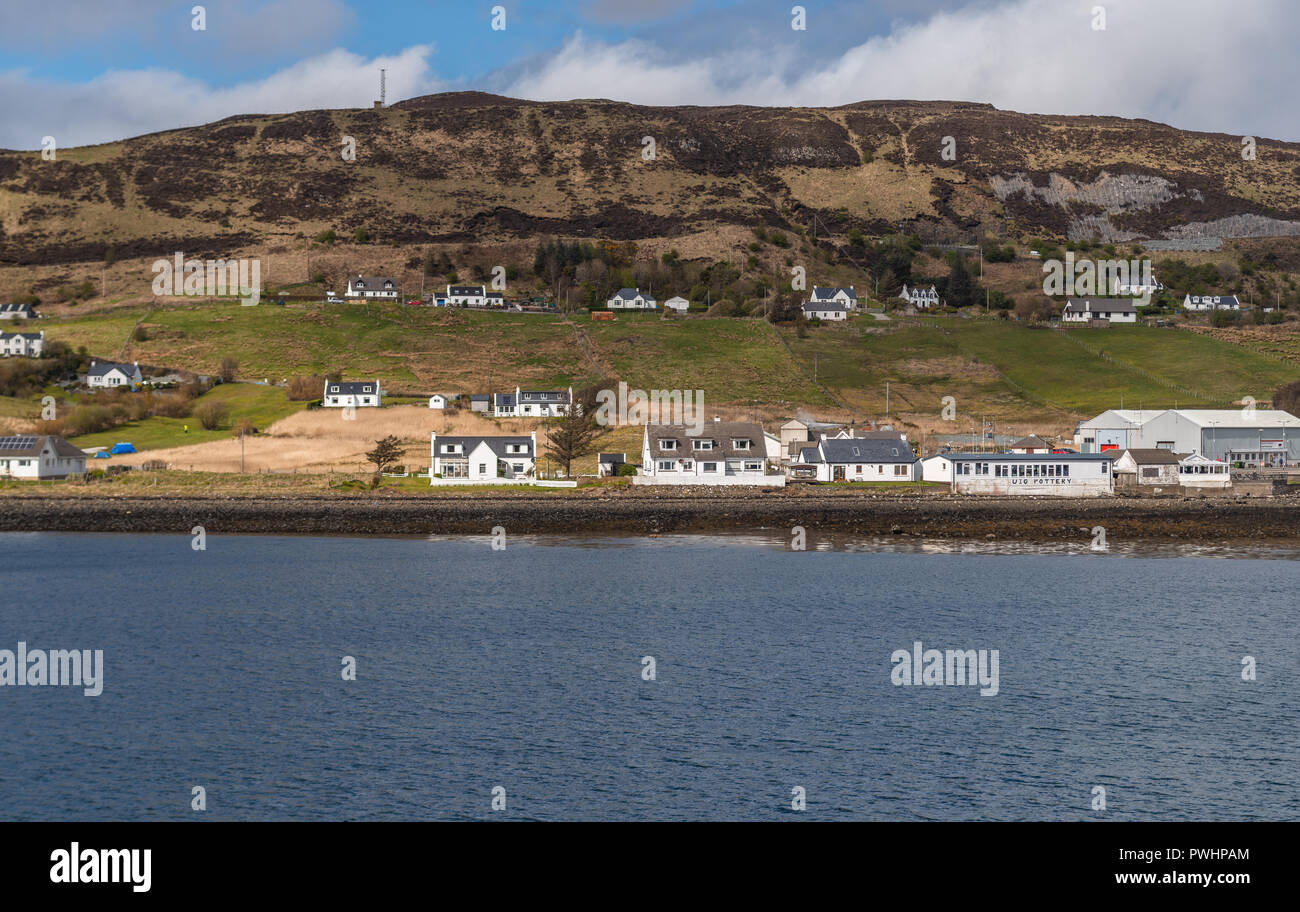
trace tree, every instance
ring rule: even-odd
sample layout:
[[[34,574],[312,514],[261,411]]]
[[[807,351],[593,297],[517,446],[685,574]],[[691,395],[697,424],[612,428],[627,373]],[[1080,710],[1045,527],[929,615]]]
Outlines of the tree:
[[[390,435],[376,442],[376,448],[366,454],[367,460],[375,465],[375,476],[373,484],[377,486],[381,475],[388,468],[397,464],[403,458],[403,449],[399,439],[395,435]]]
[[[226,418],[228,410],[226,404],[220,401],[208,401],[200,404],[194,413],[203,428],[207,430],[214,430],[220,427]]]
[[[593,453],[596,428],[594,421],[594,412],[586,409],[571,408],[569,413],[555,420],[548,429],[547,444],[547,451],[564,469],[566,477],[571,474],[572,461]]]
[[[1272,397],[1272,404],[1274,408],[1295,414],[1300,408],[1300,381],[1292,381],[1275,391]]]
[[[946,291],[946,296],[950,305],[960,307],[970,304],[975,288],[965,264],[964,257],[958,253],[953,256]]]
[[[238,364],[237,359],[230,357],[226,357],[221,360],[219,375],[223,383],[233,382],[237,376]]]

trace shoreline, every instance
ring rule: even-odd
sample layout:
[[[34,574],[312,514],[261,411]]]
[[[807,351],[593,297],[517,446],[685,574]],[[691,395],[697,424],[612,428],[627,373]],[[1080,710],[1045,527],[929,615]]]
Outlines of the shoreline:
[[[1001,498],[868,493],[786,496],[765,493],[637,496],[563,496],[530,494],[458,496],[388,495],[348,497],[171,495],[89,496],[68,497],[11,495],[0,497],[0,532],[185,532],[200,524],[208,534],[234,533],[334,535],[487,534],[499,524],[510,534],[615,533],[633,534],[789,532],[795,525],[813,531],[929,539],[1088,542],[1099,525],[1111,541],[1174,541],[1191,543],[1300,542],[1300,502],[1285,498],[1262,499],[1125,497],[1107,498]]]

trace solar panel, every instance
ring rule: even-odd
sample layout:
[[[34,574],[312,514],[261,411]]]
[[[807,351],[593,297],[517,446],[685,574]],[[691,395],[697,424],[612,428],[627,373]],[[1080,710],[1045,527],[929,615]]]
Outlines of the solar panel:
[[[9,450],[28,449],[33,446],[37,438],[34,436],[9,436],[5,437],[0,437],[0,450]]]

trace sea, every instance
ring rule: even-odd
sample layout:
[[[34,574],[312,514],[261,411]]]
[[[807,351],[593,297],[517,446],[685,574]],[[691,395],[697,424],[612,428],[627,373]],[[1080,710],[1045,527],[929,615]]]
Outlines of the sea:
[[[1300,820],[1300,566],[1293,551],[1263,548],[1035,546],[828,538],[810,532],[800,551],[786,535],[366,537],[0,533],[0,820]],[[33,654],[79,649],[99,687],[33,682]]]

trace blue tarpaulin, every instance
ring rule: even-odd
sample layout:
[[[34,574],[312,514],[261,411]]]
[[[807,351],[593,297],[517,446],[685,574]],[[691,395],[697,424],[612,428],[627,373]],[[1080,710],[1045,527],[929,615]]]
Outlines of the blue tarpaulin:
[[[137,451],[130,442],[119,442],[114,444],[109,453],[115,454],[136,453]]]
[[[100,450],[96,452],[93,456],[93,458],[100,459],[106,459],[111,458],[107,451]]]

